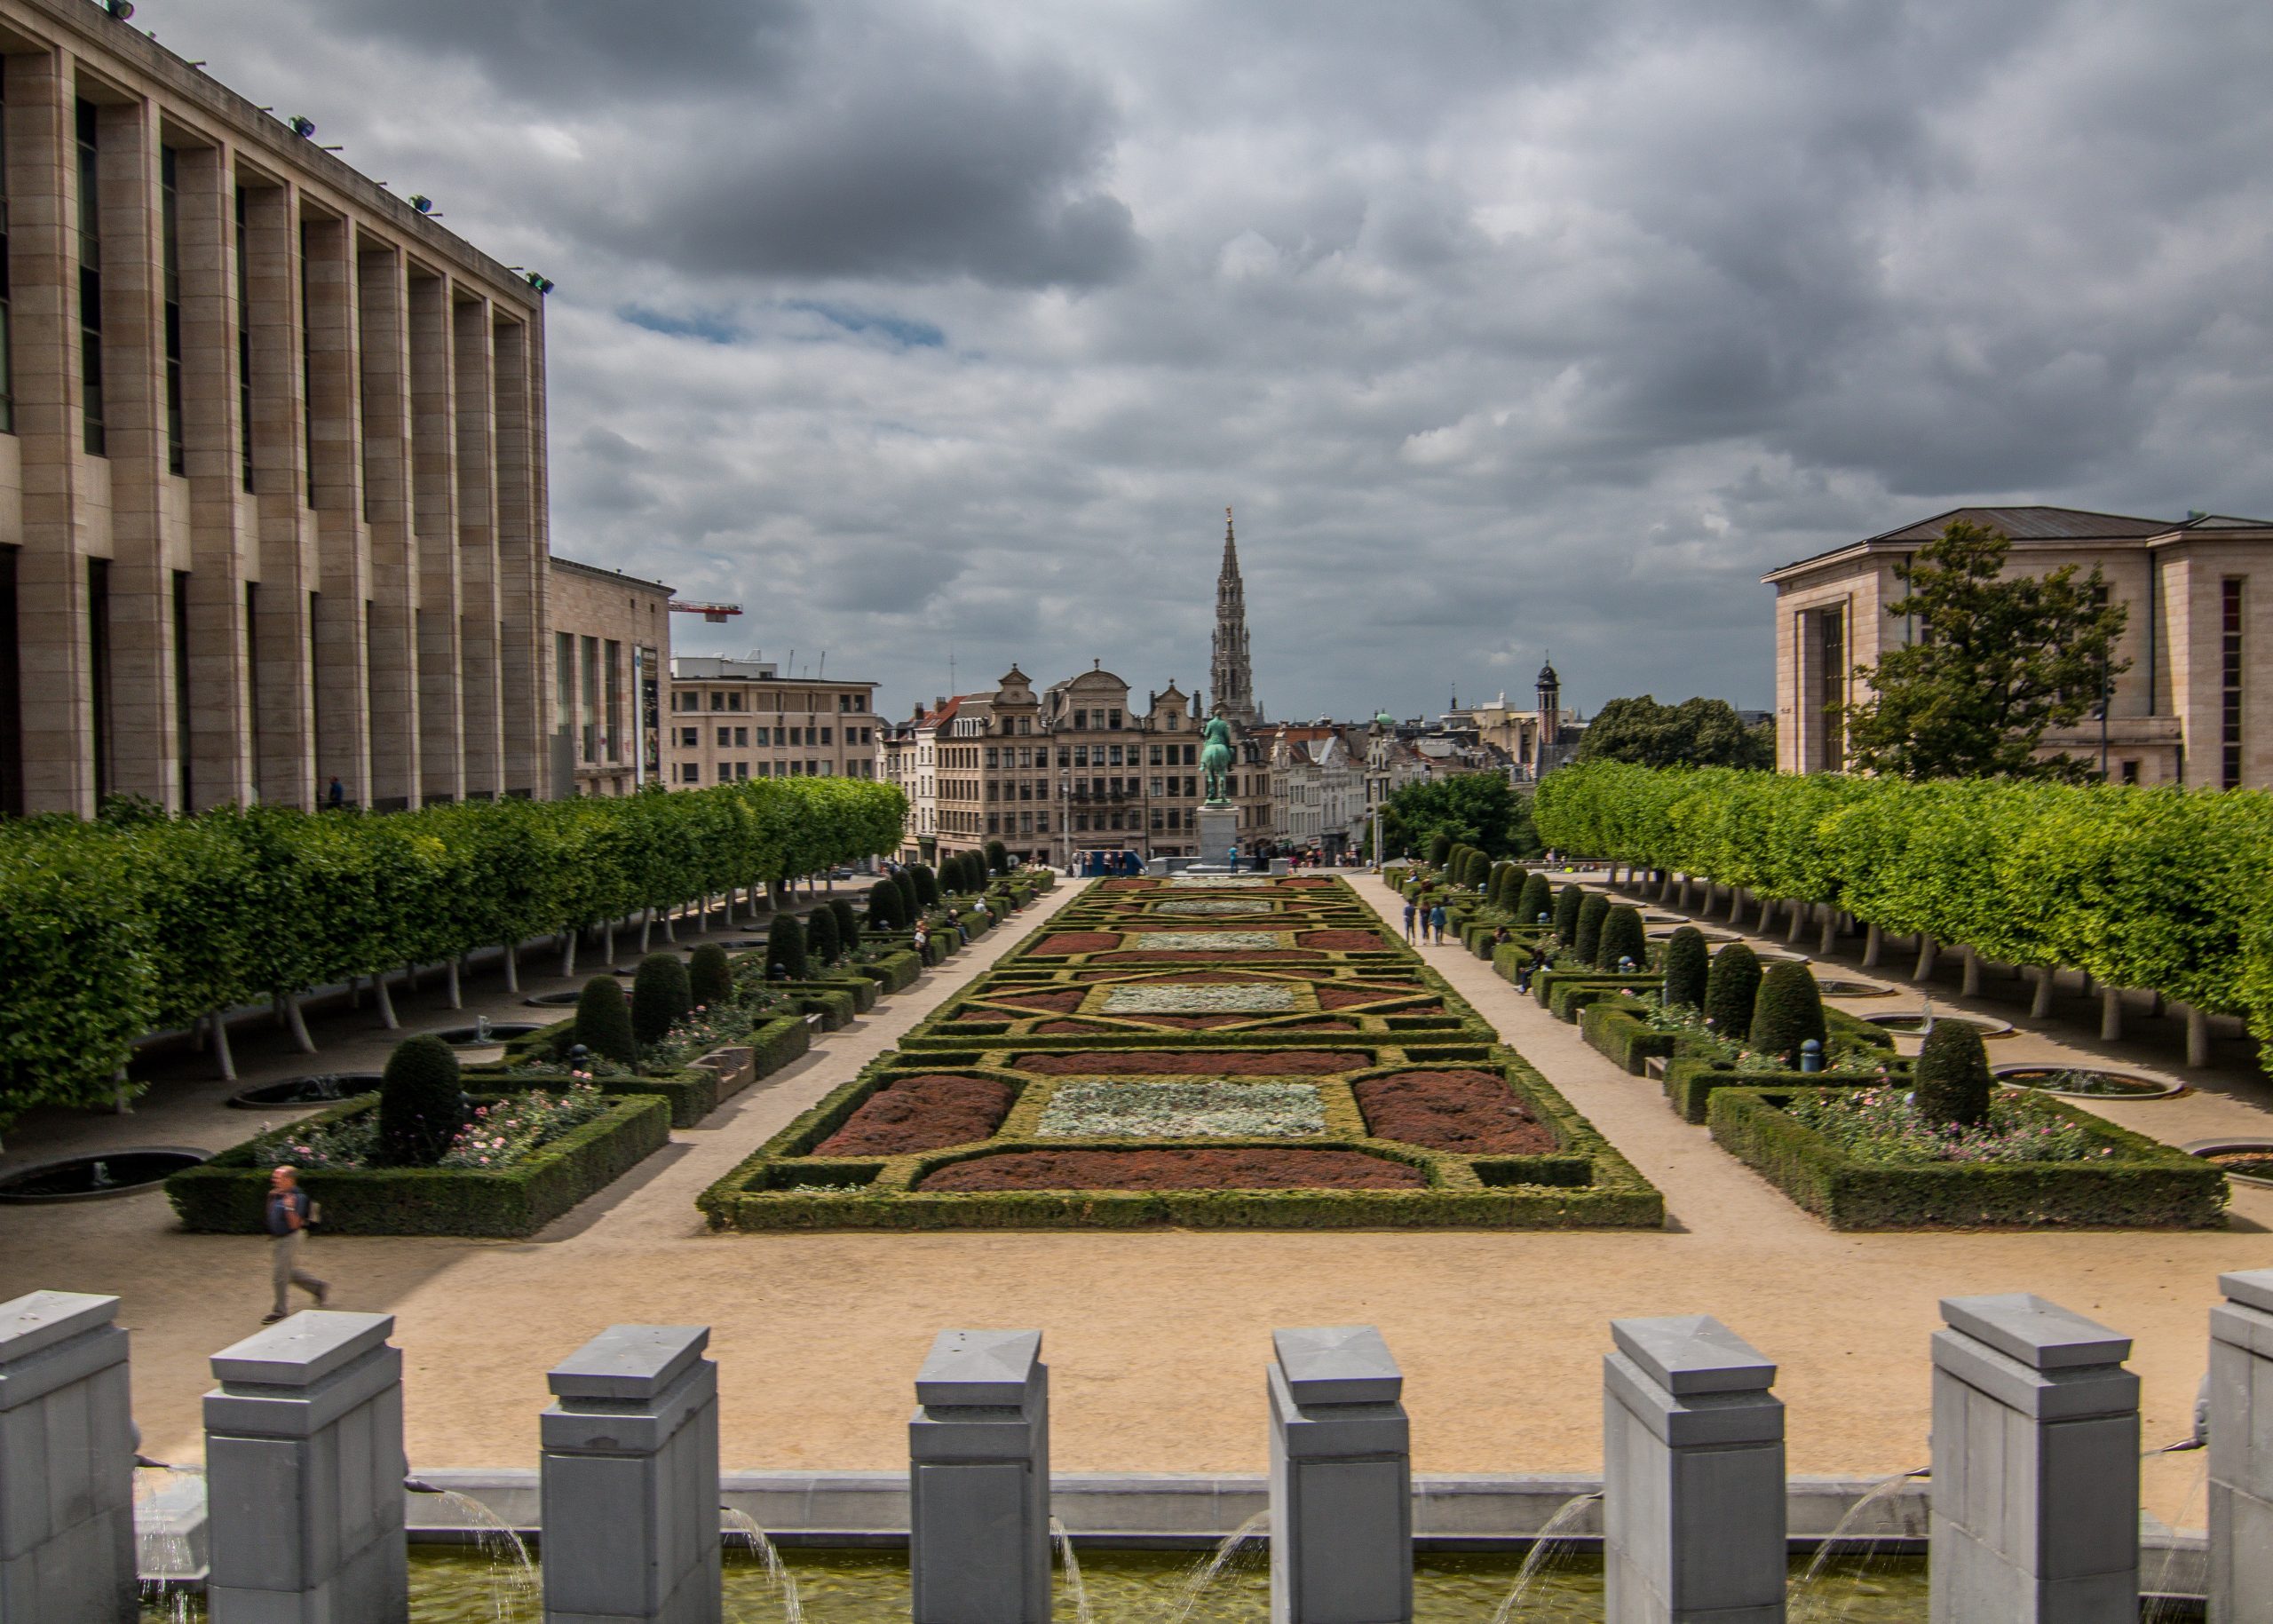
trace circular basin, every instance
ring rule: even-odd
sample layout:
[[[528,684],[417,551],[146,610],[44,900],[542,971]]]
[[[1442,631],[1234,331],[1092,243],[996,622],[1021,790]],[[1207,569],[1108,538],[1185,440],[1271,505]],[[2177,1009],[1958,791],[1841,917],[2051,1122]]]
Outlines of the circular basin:
[[[1756,956],[1762,964],[1794,963],[1809,963],[1812,962],[1809,955],[1789,950],[1770,948],[1758,950]]]
[[[2167,1097],[2185,1092],[2184,1085],[2134,1074],[2090,1067],[2067,1067],[2047,1065],[2007,1065],[1993,1068],[1993,1075],[2005,1085],[2067,1097],[2087,1099],[2148,1099]]]
[[[427,1034],[436,1036],[454,1047],[481,1048],[500,1044],[511,1039],[545,1030],[545,1024],[528,1022],[490,1022],[485,1031],[479,1026],[464,1026],[440,1029]]]
[[[1739,939],[1735,932],[1699,926],[1699,932],[1704,941],[1709,944],[1724,944]],[[1670,937],[1679,926],[1647,929],[1646,933],[1651,939],[1662,940]]]
[[[1899,1035],[1922,1036],[1925,1029],[1925,1018],[1916,1011],[1882,1011],[1861,1016],[1863,1020]],[[2010,1023],[1985,1017],[1937,1013],[1932,1018],[1936,1024],[1948,1023],[1973,1026],[1986,1038],[2010,1035],[2016,1030]]]
[[[248,1088],[232,1096],[226,1104],[234,1108],[256,1109],[334,1103],[376,1089],[382,1081],[382,1073],[376,1072],[311,1074],[278,1082]]]
[[[580,1001],[582,994],[580,990],[564,990],[533,995],[524,999],[525,1006],[543,1008],[567,1008],[575,1006]]]
[[[2220,1166],[2232,1181],[2264,1187],[2273,1187],[2273,1138],[2246,1137],[2198,1141],[2182,1146],[2186,1152]]]
[[[206,1152],[166,1147],[137,1147],[109,1153],[100,1156],[83,1156],[36,1163],[0,1174],[0,1202],[54,1202],[104,1199],[153,1189],[169,1175],[207,1161]]]
[[[1818,990],[1825,996],[1845,998],[1865,998],[1891,995],[1893,991],[1890,987],[1849,978],[1829,977],[1818,978]]]

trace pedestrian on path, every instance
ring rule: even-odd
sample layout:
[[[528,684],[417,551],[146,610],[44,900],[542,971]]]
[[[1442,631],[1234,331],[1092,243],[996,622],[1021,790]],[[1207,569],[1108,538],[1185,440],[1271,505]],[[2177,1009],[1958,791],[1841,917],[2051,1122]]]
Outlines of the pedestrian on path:
[[[1444,905],[1440,901],[1431,907],[1429,917],[1430,926],[1437,945],[1442,945],[1447,923],[1447,913]]]
[[[272,1238],[273,1308],[261,1323],[273,1324],[283,1320],[289,1311],[289,1289],[295,1285],[312,1295],[318,1308],[324,1306],[329,1290],[327,1283],[302,1271],[297,1264],[313,1209],[308,1195],[297,1186],[297,1169],[288,1164],[273,1169],[265,1211],[266,1225]]]
[[[1403,924],[1405,939],[1410,943],[1414,940],[1417,907],[1414,900],[1406,899],[1403,914]]]

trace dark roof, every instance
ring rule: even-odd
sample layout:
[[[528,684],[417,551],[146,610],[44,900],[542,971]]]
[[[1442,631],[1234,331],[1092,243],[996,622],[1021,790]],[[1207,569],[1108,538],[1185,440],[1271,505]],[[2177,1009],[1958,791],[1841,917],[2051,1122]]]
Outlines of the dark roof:
[[[1995,530],[2014,540],[2065,540],[2141,538],[2166,533],[2174,527],[2172,521],[2047,506],[1963,507],[1866,539],[1870,542],[1927,542],[1934,540],[1953,523],[1964,522]]]
[[[2191,532],[2223,530],[2273,528],[2273,521],[2217,514],[2195,514],[2177,528]]]

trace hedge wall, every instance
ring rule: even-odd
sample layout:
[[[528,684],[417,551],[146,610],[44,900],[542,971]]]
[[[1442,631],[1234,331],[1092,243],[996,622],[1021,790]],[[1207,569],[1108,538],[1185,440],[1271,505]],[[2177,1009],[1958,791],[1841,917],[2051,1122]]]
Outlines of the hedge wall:
[[[669,1139],[670,1105],[660,1097],[614,1097],[603,1115],[566,1134],[521,1165],[503,1171],[431,1168],[303,1171],[300,1184],[321,1208],[321,1232],[330,1234],[410,1234],[513,1238],[531,1235],[662,1146]],[[376,1109],[376,1096],[365,1096],[248,1142],[166,1179],[165,1192],[186,1229],[208,1232],[265,1233],[265,1202],[270,1171],[254,1164],[256,1146]],[[475,1096],[483,1104],[504,1097]]]
[[[1775,898],[1830,902],[1889,933],[1927,935],[2009,963],[2077,968],[2107,985],[2151,990],[2196,1009],[2244,1015],[2267,1057],[2273,1059],[2273,794],[1997,780],[1906,780],[1696,769],[1656,770],[1597,762],[1556,772],[1541,783],[1533,807],[1541,837],[1572,852],[1711,878]]]
[[[2103,1119],[2050,1098],[2034,1102],[2035,1109],[2082,1125],[2095,1142],[2115,1151],[2114,1156],[2071,1163],[1960,1163],[1912,1165],[1860,1162],[1780,1109],[1790,1093],[1772,1088],[1723,1089],[1713,1095],[1708,1119],[1714,1138],[1785,1192],[1794,1202],[1840,1229],[1990,1227],[2197,1228],[2220,1225],[2228,1192],[2219,1168],[2175,1148],[2115,1127]]]
[[[699,790],[566,800],[468,803],[385,815],[228,808],[180,819],[121,813],[94,823],[50,817],[0,825],[0,977],[10,1018],[0,1025],[0,1129],[34,1105],[108,1105],[138,1036],[222,1010],[533,938],[859,860],[897,844],[906,801],[891,784],[825,778],[756,780]]]

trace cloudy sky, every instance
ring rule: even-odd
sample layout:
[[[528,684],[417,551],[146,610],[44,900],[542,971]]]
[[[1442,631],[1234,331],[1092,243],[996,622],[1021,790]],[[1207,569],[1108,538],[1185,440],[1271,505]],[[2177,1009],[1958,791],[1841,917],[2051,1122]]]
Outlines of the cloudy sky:
[[[434,197],[456,231],[555,280],[550,329],[555,550],[747,606],[733,627],[678,626],[679,653],[748,653],[878,678],[892,713],[949,687],[986,687],[1013,659],[1044,681],[1103,660],[1138,687],[1204,682],[1224,507],[1238,507],[1259,696],[1274,716],[1435,710],[1449,697],[1525,692],[1547,647],[1581,706],[1641,690],[1767,705],[1773,682],[1766,567],[1968,501],[2039,501],[2151,515],[2273,511],[2267,250],[2273,233],[2273,6],[2249,0],[144,0],[137,22],[256,101],[305,114],[368,174]]]

